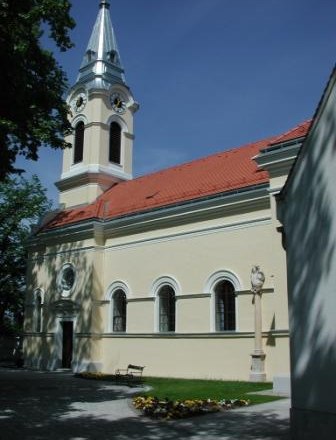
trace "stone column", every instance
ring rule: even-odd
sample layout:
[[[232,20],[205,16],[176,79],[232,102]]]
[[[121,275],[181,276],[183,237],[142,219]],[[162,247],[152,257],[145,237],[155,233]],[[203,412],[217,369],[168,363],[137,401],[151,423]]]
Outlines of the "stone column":
[[[261,272],[259,266],[253,266],[251,274],[251,284],[252,286],[251,290],[254,296],[252,302],[254,305],[254,323],[255,327],[254,346],[254,350],[251,355],[252,359],[250,377],[250,381],[257,382],[263,382],[266,380],[265,365],[265,358],[266,356],[263,350],[262,341],[262,311],[261,307],[262,289],[265,279],[263,272]]]

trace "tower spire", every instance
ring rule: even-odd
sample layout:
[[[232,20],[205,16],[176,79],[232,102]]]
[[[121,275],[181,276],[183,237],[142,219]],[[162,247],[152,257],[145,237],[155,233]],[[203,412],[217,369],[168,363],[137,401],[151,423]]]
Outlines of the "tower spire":
[[[60,192],[60,203],[68,207],[90,203],[115,183],[132,178],[133,135],[133,117],[138,108],[131,91],[126,82],[109,10],[110,4],[109,0],[99,0],[99,10],[79,72],[77,80],[69,92],[67,101],[71,110],[69,114],[74,131],[68,135],[67,140],[73,147],[63,151],[63,165],[61,177],[56,184]]]
[[[93,30],[84,56],[79,70],[79,74],[76,83],[85,84],[87,89],[107,89],[114,84],[126,84],[123,67],[121,61],[115,34],[112,23],[109,10],[111,3],[107,0],[100,0],[99,6],[99,10]]]

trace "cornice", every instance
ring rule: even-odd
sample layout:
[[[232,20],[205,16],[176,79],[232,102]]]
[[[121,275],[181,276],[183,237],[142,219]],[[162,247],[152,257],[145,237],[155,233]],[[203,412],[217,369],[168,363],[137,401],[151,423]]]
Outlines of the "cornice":
[[[275,145],[260,151],[260,153],[253,158],[258,165],[260,169],[266,170],[270,173],[271,177],[276,177],[282,175],[288,174],[288,173],[298,154],[300,150],[302,143],[303,139],[299,138],[294,142],[289,142],[282,144]]]
[[[165,333],[161,332],[155,333],[107,333],[102,333],[98,335],[102,338],[110,338],[141,339],[253,339],[255,335],[253,331],[227,331],[223,332],[186,333],[178,332],[169,332]],[[289,329],[278,329],[280,330],[263,331],[262,335],[264,339],[270,336],[277,337],[289,337]],[[86,337],[89,335],[87,334],[82,336],[82,337]],[[76,336],[81,336],[80,334],[76,334]]]
[[[213,196],[149,210],[149,211],[127,215],[112,219],[90,219],[79,223],[66,225],[62,227],[44,231],[39,233],[38,236],[31,239],[30,243],[41,243],[41,241],[56,240],[61,237],[63,242],[68,239],[71,241],[81,240],[94,237],[97,244],[103,246],[107,238],[126,235],[155,229],[166,228],[200,221],[210,219],[259,210],[268,209],[270,204],[268,191],[269,187],[268,184],[261,184],[252,187],[219,194]]]
[[[178,226],[199,221],[243,213],[249,211],[266,209],[269,208],[268,184],[254,187],[249,190],[226,193],[210,197],[154,209],[147,212],[136,214],[105,221],[103,225],[100,223],[96,233],[99,235],[98,229],[101,229],[100,233],[104,233],[104,239],[139,232],[143,232],[155,229],[168,228],[174,226]]]
[[[30,251],[34,251],[34,249],[44,245],[51,244],[56,244],[60,242],[60,237],[62,238],[62,242],[79,242],[87,239],[94,236],[94,221],[88,221],[86,222],[80,223],[73,225],[69,225],[68,227],[59,229],[53,229],[46,231],[42,231],[35,235],[31,236],[28,242],[27,246]],[[76,251],[83,250],[83,246],[79,249],[71,249],[72,252]],[[69,252],[70,250],[67,250],[63,253]]]
[[[142,245],[165,242],[185,238],[197,237],[226,231],[230,231],[245,228],[270,224],[271,220],[271,216],[266,216],[264,217],[255,218],[243,221],[233,222],[226,224],[216,225],[208,227],[198,227],[188,231],[186,230],[179,232],[160,234],[154,237],[147,237],[128,241],[124,243],[112,244],[104,246],[105,250],[113,251],[135,247]]]
[[[80,186],[88,185],[93,183],[108,187],[114,182],[121,180],[130,180],[133,176],[123,171],[121,166],[105,167],[98,165],[90,165],[71,170],[70,172],[62,174],[61,179],[55,183],[55,184],[60,191],[64,191]]]
[[[76,338],[80,338],[103,339],[107,338],[118,339],[122,338],[123,339],[253,339],[255,335],[253,331],[228,331],[224,332],[185,333],[178,332],[156,333],[130,333],[124,332],[116,333],[75,333]],[[263,339],[271,336],[278,338],[289,337],[289,329],[279,329],[277,330],[263,331],[262,333]],[[43,338],[48,337],[54,337],[54,333],[49,332],[47,333],[25,332],[24,337],[39,337]]]

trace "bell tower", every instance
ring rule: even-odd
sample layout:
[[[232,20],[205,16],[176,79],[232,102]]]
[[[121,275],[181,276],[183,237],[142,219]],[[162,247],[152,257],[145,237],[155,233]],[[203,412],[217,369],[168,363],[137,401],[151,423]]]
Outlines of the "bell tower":
[[[76,82],[69,92],[67,99],[70,109],[70,116],[73,132],[65,138],[73,147],[63,151],[63,167],[60,179],[56,184],[60,192],[60,203],[66,208],[91,203],[103,192],[117,182],[132,179],[133,118],[138,106],[126,82],[109,10],[110,2],[106,0],[101,0],[99,4],[99,12],[85,53],[81,64]]]

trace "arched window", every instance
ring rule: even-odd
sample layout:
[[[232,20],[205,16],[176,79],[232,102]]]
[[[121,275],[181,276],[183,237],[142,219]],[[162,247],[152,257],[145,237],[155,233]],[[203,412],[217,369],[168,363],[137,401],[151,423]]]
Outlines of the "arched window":
[[[109,151],[109,161],[115,163],[120,164],[121,162],[121,129],[120,125],[116,122],[112,122],[110,125],[110,130]]]
[[[75,129],[74,151],[74,156],[73,160],[74,164],[81,162],[82,162],[83,158],[84,135],[85,128],[84,127],[84,123],[83,121],[79,121],[76,126]]]
[[[175,292],[173,288],[169,285],[165,285],[160,288],[158,293],[159,305],[159,332],[175,332]]]
[[[123,290],[119,289],[114,293],[113,298],[113,320],[112,324],[113,332],[126,332],[126,316],[127,306],[126,295]]]
[[[216,331],[223,331],[236,330],[236,309],[235,292],[234,287],[230,281],[224,280],[217,283],[214,290],[215,296],[216,327]]]
[[[35,294],[35,299],[34,303],[35,307],[34,314],[34,323],[35,331],[37,332],[41,332],[42,330],[42,296],[40,291],[38,290]]]

